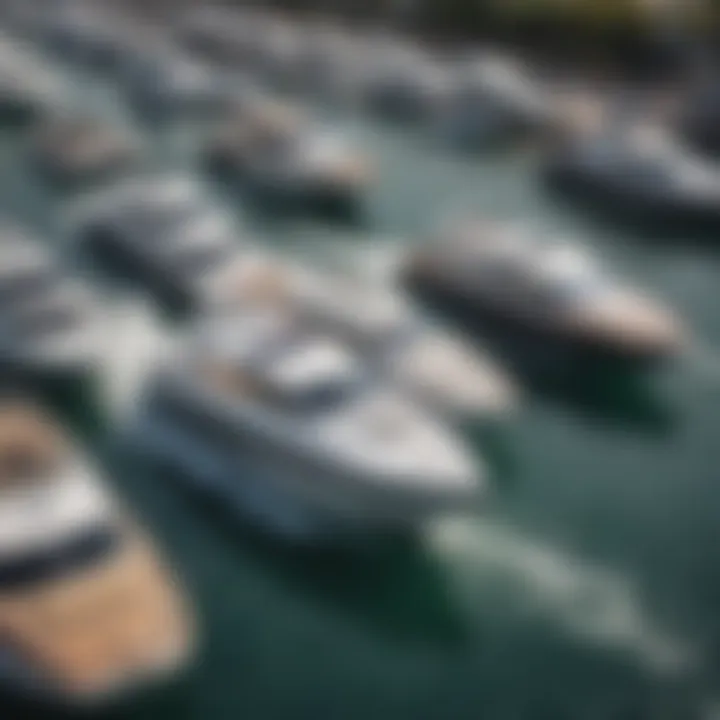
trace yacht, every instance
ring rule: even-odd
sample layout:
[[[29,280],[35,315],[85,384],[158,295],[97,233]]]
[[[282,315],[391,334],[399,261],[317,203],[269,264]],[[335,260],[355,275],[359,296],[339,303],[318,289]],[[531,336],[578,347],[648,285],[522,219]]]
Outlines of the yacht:
[[[103,317],[97,299],[84,283],[65,276],[50,252],[18,230],[6,226],[0,233],[0,367],[6,372],[40,385],[78,387],[91,381],[99,372],[103,363],[106,338]]]
[[[447,100],[440,108],[436,121],[440,134],[458,147],[483,150],[498,144],[506,144],[516,140],[523,140],[551,129],[554,121],[551,101],[519,66],[501,58],[489,57],[475,60],[458,70],[454,88]]]
[[[191,178],[170,175],[132,180],[92,194],[80,200],[70,211],[67,224],[80,249],[112,270],[117,270],[142,284],[163,303],[181,310],[192,310],[200,301],[198,294],[206,277],[221,269],[235,255],[237,238],[229,217],[209,200],[203,191]]]
[[[30,139],[30,153],[33,163],[44,178],[56,185],[65,187],[96,183],[116,177],[139,163],[140,155],[139,144],[130,132],[92,117],[54,117],[42,122]]]
[[[143,450],[176,466],[199,488],[263,526],[294,540],[314,542],[338,533],[353,536],[390,532],[411,533],[436,516],[468,510],[481,493],[483,476],[462,443],[434,416],[377,383],[366,383],[360,362],[347,347],[327,335],[301,332],[279,314],[258,312],[221,318],[206,324],[151,382],[135,428]]]
[[[453,333],[422,320],[402,295],[387,287],[363,282],[342,274],[323,274],[265,255],[243,255],[226,272],[216,278],[212,303],[206,315],[246,312],[251,308],[273,309],[291,318],[296,327],[330,334],[349,346],[362,360],[370,376],[388,382],[433,409],[459,420],[489,419],[507,415],[516,406],[518,393],[512,381],[491,359]]]
[[[414,48],[393,44],[385,45],[381,42],[378,47],[369,42],[367,49],[371,53],[369,67],[362,92],[362,103],[371,113],[388,120],[402,122],[424,123],[432,121],[453,90],[453,78],[442,65],[432,60],[430,56]]]
[[[411,252],[404,270],[405,278],[412,287],[452,305],[477,319],[499,320],[506,326],[547,339],[556,340],[573,348],[598,357],[636,363],[657,361],[677,354],[685,344],[680,321],[660,304],[608,274],[592,256],[577,244],[558,240],[545,240],[529,227],[510,223],[472,220],[443,232],[425,246]]]
[[[173,576],[157,557],[149,539],[102,484],[97,471],[65,434],[37,407],[24,399],[7,397],[0,401],[0,621],[4,630],[0,642],[0,681],[10,692],[63,705],[95,707],[139,686],[174,674],[189,657],[193,644],[193,622]]]
[[[550,187],[570,197],[589,202],[604,210],[616,213],[625,218],[657,226],[672,225],[716,228],[720,226],[720,167],[693,153],[665,132],[651,126],[639,125],[613,131],[608,129],[569,140],[550,155],[543,168],[544,177]]]
[[[372,181],[372,170],[366,158],[356,150],[343,134],[334,129],[317,126],[294,108],[272,102],[264,102],[245,107],[238,112],[215,133],[205,148],[206,161],[210,168],[223,176],[238,179],[252,191],[266,197],[306,209],[352,211],[359,209],[365,192]]]

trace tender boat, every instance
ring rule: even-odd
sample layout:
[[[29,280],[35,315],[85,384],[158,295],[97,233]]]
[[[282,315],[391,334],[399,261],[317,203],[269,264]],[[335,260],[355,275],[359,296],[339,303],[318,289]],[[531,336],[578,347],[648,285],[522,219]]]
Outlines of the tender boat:
[[[368,384],[355,356],[342,344],[324,335],[300,333],[276,313],[229,317],[205,325],[183,352],[177,352],[151,383],[136,426],[138,439],[145,450],[179,468],[201,490],[215,496],[228,507],[235,507],[252,521],[297,541],[320,541],[331,535],[366,535],[388,532],[412,533],[436,516],[469,510],[482,491],[482,476],[463,444],[431,414],[375,383]]]
[[[548,158],[543,169],[544,176],[550,187],[568,196],[590,203],[624,218],[660,227],[673,226],[707,228],[720,228],[720,167],[698,156],[662,131],[646,126],[638,126],[614,132],[607,130],[567,141]]]
[[[437,122],[439,132],[453,144],[465,149],[476,149],[483,150],[496,145],[531,138],[550,130],[554,125],[552,102],[519,66],[501,58],[487,57],[472,62],[458,71],[454,88],[446,103],[439,110]]]
[[[252,308],[273,309],[290,318],[296,327],[330,334],[349,346],[363,361],[370,376],[390,383],[436,410],[459,419],[488,419],[507,415],[516,405],[517,391],[512,382],[492,360],[454,334],[422,320],[401,294],[345,276],[325,274],[283,262],[268,255],[249,256],[243,253],[237,263],[216,279],[213,302],[207,313],[231,314],[237,310],[245,312]]]
[[[106,190],[92,194],[78,202],[69,214],[68,226],[80,249],[106,265],[110,269],[115,269],[139,282],[162,302],[175,309],[191,310],[201,302],[201,292],[207,277],[225,266],[236,251],[236,233],[228,216],[206,197],[201,188],[189,178],[181,176],[160,176],[126,182]]]
[[[499,320],[509,328],[559,342],[589,356],[637,363],[657,361],[677,354],[684,345],[683,331],[678,319],[660,304],[612,277],[579,245],[560,241],[545,241],[528,227],[513,224],[473,221],[439,234],[438,239],[411,253],[404,271],[405,277],[412,287],[450,304],[479,320]]]
[[[211,169],[225,177],[236,178],[251,191],[268,199],[277,200],[302,209],[356,212],[372,180],[372,171],[367,161],[339,131],[318,126],[293,108],[272,102],[260,102],[242,108],[213,135],[205,149],[206,162]]]
[[[156,556],[150,541],[103,486],[94,467],[73,444],[41,411],[26,401],[6,398],[0,402],[0,620],[3,630],[0,646],[0,681],[11,691],[49,702],[83,706],[100,704],[140,685],[174,674],[189,657],[193,644],[193,624],[183,598],[179,597],[176,581]]]
[[[41,174],[51,183],[67,188],[109,180],[138,165],[140,158],[139,142],[130,132],[92,117],[54,117],[40,124],[30,140],[30,152],[33,163]]]

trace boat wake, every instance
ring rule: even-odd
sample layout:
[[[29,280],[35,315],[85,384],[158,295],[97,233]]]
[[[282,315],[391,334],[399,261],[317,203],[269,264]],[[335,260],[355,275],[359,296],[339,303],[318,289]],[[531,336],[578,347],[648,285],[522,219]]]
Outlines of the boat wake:
[[[687,678],[696,666],[697,654],[693,649],[664,631],[648,618],[631,581],[620,574],[591,564],[524,536],[512,529],[495,523],[453,520],[438,525],[429,538],[432,548],[444,558],[461,591],[472,597],[475,609],[479,598],[491,599],[495,593],[502,613],[515,613],[529,619],[552,622],[580,641],[610,650],[628,652],[648,669],[668,678]]]

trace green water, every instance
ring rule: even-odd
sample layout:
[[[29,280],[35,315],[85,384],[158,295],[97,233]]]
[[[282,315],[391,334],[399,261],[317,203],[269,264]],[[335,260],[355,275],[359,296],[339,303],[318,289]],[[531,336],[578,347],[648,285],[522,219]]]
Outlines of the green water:
[[[471,209],[538,221],[551,229],[577,234],[619,271],[652,290],[685,317],[697,339],[694,354],[653,377],[630,380],[604,376],[568,376],[555,368],[532,380],[522,408],[506,426],[492,432],[469,431],[469,438],[490,466],[492,481],[487,503],[476,520],[442,523],[414,542],[393,542],[361,552],[302,552],[253,533],[224,512],[188,492],[169,472],[108,453],[108,468],[118,489],[153,531],[195,602],[203,637],[196,662],[173,684],[145,692],[100,716],[136,720],[327,719],[338,720],[617,720],[713,718],[720,661],[720,527],[718,523],[720,436],[720,255],[681,236],[660,244],[581,219],[550,200],[536,183],[532,153],[464,160],[411,134],[362,123],[353,128],[377,159],[380,181],[370,201],[366,229],[338,228],[306,221],[259,218],[230,195],[224,197],[262,241],[310,260],[343,259],[380,269],[393,259],[393,248],[447,217]],[[21,162],[22,146],[10,137],[1,145],[0,194],[5,207],[59,243],[58,200],[40,189]],[[186,167],[185,137],[155,136],[148,164]],[[116,114],[108,93],[83,86],[78,98]],[[0,706],[0,719],[26,716],[24,707]],[[147,312],[126,290],[112,288],[134,308]]]

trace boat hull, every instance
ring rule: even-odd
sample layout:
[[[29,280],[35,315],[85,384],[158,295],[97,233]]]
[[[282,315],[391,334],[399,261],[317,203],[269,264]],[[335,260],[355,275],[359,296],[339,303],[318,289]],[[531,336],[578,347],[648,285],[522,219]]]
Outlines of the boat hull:
[[[147,411],[130,432],[131,444],[144,455],[160,462],[194,489],[217,501],[243,520],[259,529],[298,543],[319,544],[340,539],[365,541],[388,535],[414,535],[441,509],[428,499],[399,501],[389,493],[359,490],[356,480],[334,468],[311,465],[275,446],[250,443],[238,436],[236,449],[223,440],[219,447],[164,417]]]
[[[444,278],[438,278],[432,270],[424,272],[411,267],[405,269],[403,280],[408,289],[458,320],[471,331],[505,340],[514,337],[523,337],[548,351],[556,352],[564,358],[588,367],[614,367],[620,370],[638,370],[658,365],[667,360],[672,353],[658,350],[654,347],[615,342],[607,337],[570,329],[534,318],[530,312],[516,312],[456,286]]]

